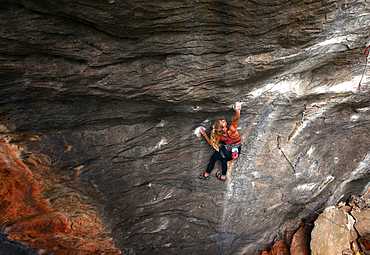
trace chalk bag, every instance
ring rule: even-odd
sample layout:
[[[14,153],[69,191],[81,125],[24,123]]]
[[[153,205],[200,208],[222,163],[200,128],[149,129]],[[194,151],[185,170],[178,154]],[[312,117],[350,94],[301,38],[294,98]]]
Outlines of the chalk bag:
[[[237,159],[238,157],[239,150],[238,147],[233,147],[232,150],[232,157],[233,159]]]

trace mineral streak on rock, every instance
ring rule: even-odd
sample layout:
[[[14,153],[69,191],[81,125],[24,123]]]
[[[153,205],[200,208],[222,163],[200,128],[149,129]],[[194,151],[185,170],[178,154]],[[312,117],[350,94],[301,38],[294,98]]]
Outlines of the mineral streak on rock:
[[[0,139],[0,225],[6,227],[6,232],[10,239],[20,241],[30,247],[42,249],[49,254],[79,254],[84,253],[93,254],[97,253],[114,254],[121,254],[115,247],[114,243],[105,230],[94,208],[83,201],[78,193],[60,186],[57,179],[53,179],[45,170],[47,170],[42,161],[30,155],[24,161],[19,158],[20,152],[17,147],[8,143],[5,139]],[[59,188],[58,197],[50,198],[44,197]]]

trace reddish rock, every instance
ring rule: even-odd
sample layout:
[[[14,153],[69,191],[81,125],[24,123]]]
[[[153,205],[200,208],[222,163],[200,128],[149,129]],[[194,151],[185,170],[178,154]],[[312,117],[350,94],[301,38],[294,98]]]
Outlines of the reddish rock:
[[[284,238],[285,242],[289,247],[291,244],[293,236],[297,230],[298,229],[286,229],[284,232]]]
[[[310,250],[310,246],[311,234],[312,227],[307,225],[302,226],[304,227],[299,228],[295,234],[294,234],[290,248],[290,251],[291,255],[309,255],[311,254]]]
[[[7,143],[6,139],[1,139],[0,145],[0,225],[6,227],[6,231],[10,239],[17,240],[30,247],[34,248],[43,249],[46,254],[103,254],[120,254],[120,250],[116,249],[113,240],[109,236],[93,207],[83,201],[78,193],[71,193],[71,190],[58,183],[58,177],[49,173],[50,179],[41,174],[46,168],[39,165],[36,161],[43,159],[29,159],[27,166],[18,156],[20,152],[18,148]],[[43,192],[53,190],[55,198],[50,202],[45,199]]]
[[[271,255],[290,255],[288,246],[286,244],[284,241],[280,241],[276,242],[270,252]]]
[[[286,241],[278,241],[277,243],[276,241],[270,251],[263,251],[262,255],[290,255],[288,245],[284,242]],[[256,251],[255,254],[258,254]]]

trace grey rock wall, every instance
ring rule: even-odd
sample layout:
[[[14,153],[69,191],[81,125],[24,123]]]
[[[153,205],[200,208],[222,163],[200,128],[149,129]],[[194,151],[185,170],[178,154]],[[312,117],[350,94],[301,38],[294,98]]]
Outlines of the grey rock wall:
[[[361,193],[368,185],[369,158],[368,127],[370,115],[367,71],[358,92],[358,86],[365,69],[366,57],[363,53],[369,42],[370,9],[367,1],[158,1],[154,3],[139,1],[20,1],[4,1],[0,2],[0,83],[1,123],[19,138],[12,141],[51,158],[53,173],[63,176],[82,170],[77,180],[65,180],[65,184],[73,187],[103,208],[102,218],[123,253],[144,254],[252,254],[255,249],[264,249],[280,236],[283,230],[303,218],[315,217],[315,213],[355,192]],[[220,183],[213,175],[210,181],[197,180],[197,175],[205,169],[212,151],[204,139],[196,136],[193,131],[202,124],[209,132],[214,119],[226,118],[230,123],[234,112],[231,107],[236,100],[242,102],[240,126],[244,150],[239,159],[230,165],[227,183]],[[281,137],[280,146],[293,166],[300,159],[294,171],[278,147],[277,136]],[[38,135],[37,141],[24,140],[29,135]],[[304,104],[307,108],[301,125],[303,109]]]

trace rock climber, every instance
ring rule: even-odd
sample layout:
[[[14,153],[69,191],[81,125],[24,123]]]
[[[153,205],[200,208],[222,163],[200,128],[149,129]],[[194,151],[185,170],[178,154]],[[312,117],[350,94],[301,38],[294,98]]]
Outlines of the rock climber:
[[[233,108],[236,112],[231,125],[227,128],[227,123],[225,119],[220,120],[216,120],[213,125],[213,129],[211,132],[210,139],[207,135],[205,130],[201,129],[200,131],[207,141],[215,150],[215,151],[211,157],[205,173],[201,173],[198,178],[206,180],[210,180],[210,174],[214,167],[217,160],[221,160],[222,170],[222,174],[216,172],[216,176],[220,181],[226,182],[227,162],[238,157],[238,155],[241,151],[241,135],[237,129],[240,116],[241,107],[240,103],[236,103],[236,104]]]

